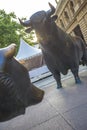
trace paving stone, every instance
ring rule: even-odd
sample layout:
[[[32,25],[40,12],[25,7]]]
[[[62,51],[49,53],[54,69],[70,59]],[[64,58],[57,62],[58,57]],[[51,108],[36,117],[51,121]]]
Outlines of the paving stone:
[[[63,85],[65,86],[61,89],[56,89],[56,84],[47,84],[50,86],[46,88],[44,88],[45,92],[45,94],[44,98],[42,102],[38,104],[27,108],[26,111],[25,115],[22,115],[15,118],[11,120],[6,122],[0,123],[0,130],[87,130],[87,73],[86,71],[80,75],[82,82],[82,84],[80,85],[76,85],[74,79],[75,78],[70,78],[63,80]]]
[[[74,129],[75,127],[75,130],[87,130],[87,104],[86,104],[79,106],[71,110],[70,111],[63,114],[64,118],[73,126]]]
[[[36,105],[32,106],[28,108],[25,115],[22,115],[15,118],[9,121],[2,123],[0,123],[0,130],[25,130],[30,128],[43,122],[50,119],[51,118],[58,114],[58,112],[49,105],[47,101],[43,100],[42,102]]]
[[[52,91],[50,91],[53,89],[51,88],[50,87],[49,94],[48,91],[47,90],[48,95],[47,93],[47,97],[46,97],[49,103],[61,113],[63,113],[70,110],[71,109],[80,105],[83,104],[87,103],[87,83],[85,83],[87,82],[83,83],[80,85],[78,85],[74,84],[74,83],[67,87],[61,88],[63,89],[56,90],[58,89],[56,89]],[[65,81],[65,85],[67,86],[67,83],[68,85],[71,80],[72,82],[72,79],[69,79],[66,83]]]
[[[57,116],[53,118],[37,126],[30,129],[31,130],[75,130],[72,128],[73,127],[68,124],[67,123],[61,116]]]

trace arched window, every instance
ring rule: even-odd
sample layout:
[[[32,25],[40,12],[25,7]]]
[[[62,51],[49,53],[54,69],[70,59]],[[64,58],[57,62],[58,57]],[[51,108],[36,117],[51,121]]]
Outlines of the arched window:
[[[64,12],[65,18],[69,19],[68,13],[66,11]]]
[[[70,8],[73,14],[74,14],[75,10],[74,9],[74,4],[72,0],[70,0]]]
[[[80,6],[81,4],[81,0],[77,0],[78,5]]]
[[[67,11],[64,11],[64,15],[67,22],[69,21],[69,17]]]

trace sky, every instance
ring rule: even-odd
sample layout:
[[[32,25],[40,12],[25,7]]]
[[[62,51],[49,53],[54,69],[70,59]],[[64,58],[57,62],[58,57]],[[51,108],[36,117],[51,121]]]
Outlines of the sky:
[[[55,6],[56,8],[56,4],[55,0],[0,0],[0,9],[3,9],[7,12],[5,13],[15,12],[16,16],[21,18],[24,17],[28,18],[34,13],[38,11],[43,10],[48,11],[46,10],[50,9],[48,3],[49,2]]]

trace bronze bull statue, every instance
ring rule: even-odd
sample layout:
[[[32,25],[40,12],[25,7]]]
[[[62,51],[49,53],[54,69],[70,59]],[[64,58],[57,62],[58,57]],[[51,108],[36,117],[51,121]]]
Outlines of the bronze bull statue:
[[[74,37],[66,33],[60,28],[57,26],[55,22],[57,18],[57,15],[53,15],[55,12],[55,7],[51,4],[49,2],[49,5],[51,9],[46,12],[47,11],[41,11],[37,12],[31,16],[29,20],[23,22],[23,21],[19,19],[20,23],[24,26],[27,27],[26,32],[29,33],[30,33],[30,31],[34,29],[36,33],[38,40],[38,41],[40,44],[45,61],[49,69],[52,73],[57,83],[57,88],[61,88],[62,86],[61,81],[61,77],[60,73],[66,75],[69,69],[70,69],[74,76],[76,84],[77,83],[81,83],[81,81],[78,74],[79,68],[79,64],[87,64],[87,58],[86,45],[80,37]]]
[[[13,57],[15,52],[16,46],[15,44],[12,44],[8,46],[8,47],[0,49],[0,122],[5,121],[6,121],[13,118],[17,116],[25,113],[25,110],[27,106],[33,105],[38,103],[43,99],[44,91],[36,87],[31,83],[27,69],[21,64]]]

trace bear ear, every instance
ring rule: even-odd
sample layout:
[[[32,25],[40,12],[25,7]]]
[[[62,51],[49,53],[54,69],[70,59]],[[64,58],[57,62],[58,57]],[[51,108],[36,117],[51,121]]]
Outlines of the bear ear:
[[[51,19],[53,20],[51,21],[56,21],[58,17],[59,16],[55,15],[54,16],[53,15]]]

